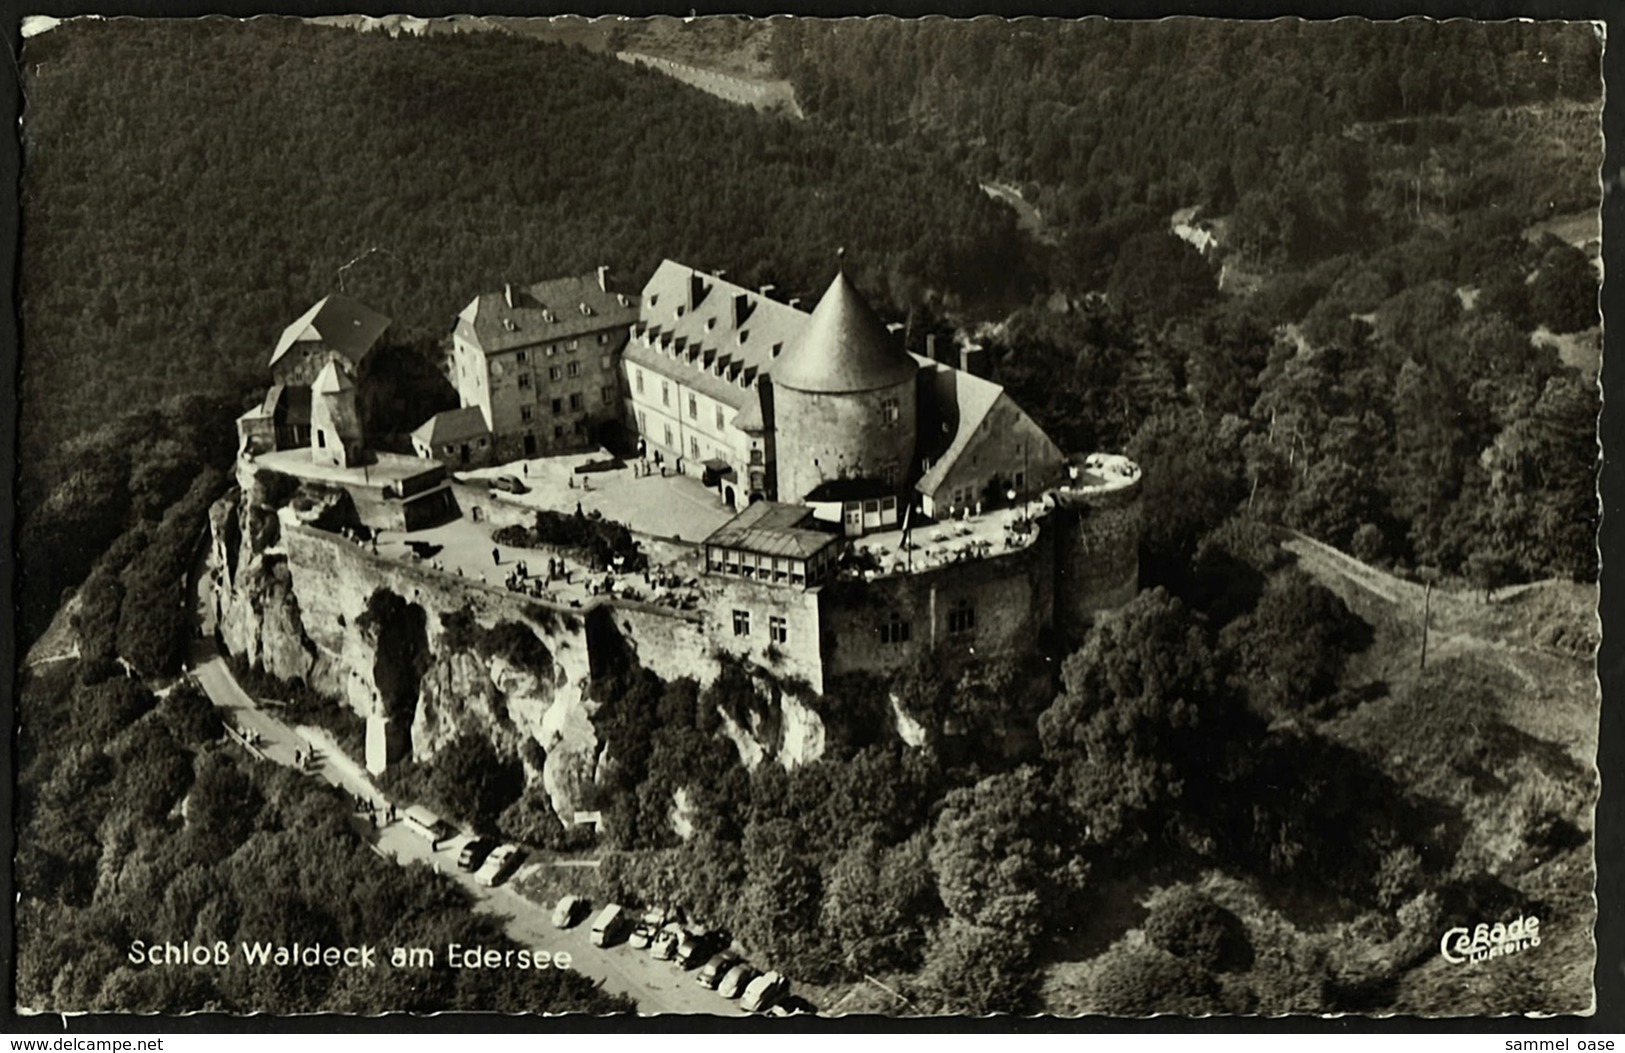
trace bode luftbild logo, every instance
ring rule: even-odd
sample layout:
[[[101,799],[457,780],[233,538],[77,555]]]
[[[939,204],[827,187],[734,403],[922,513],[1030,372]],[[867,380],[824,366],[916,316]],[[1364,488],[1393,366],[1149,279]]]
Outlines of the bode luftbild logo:
[[[1440,940],[1440,952],[1447,961],[1456,964],[1481,961],[1513,954],[1540,945],[1539,917],[1522,915],[1511,923],[1479,924],[1474,928],[1456,927],[1448,930]]]

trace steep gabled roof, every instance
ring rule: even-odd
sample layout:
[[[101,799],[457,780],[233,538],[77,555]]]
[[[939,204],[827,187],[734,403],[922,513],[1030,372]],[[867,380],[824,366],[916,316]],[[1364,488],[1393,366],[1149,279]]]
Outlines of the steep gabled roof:
[[[895,386],[912,378],[919,367],[847,279],[843,271],[838,273],[814,310],[800,340],[788,349],[773,372],[775,385],[814,393],[853,393]]]
[[[644,286],[640,309],[640,321],[624,353],[628,361],[686,385],[747,414],[757,395],[756,384],[775,369],[780,354],[801,335],[808,321],[807,313],[762,293],[668,259],[663,261]]]
[[[933,493],[955,465],[997,402],[1007,396],[1000,385],[927,358],[915,356],[918,363],[929,372],[927,378],[938,413],[945,422],[953,421],[954,431],[952,439],[916,484],[916,490],[922,493]]]
[[[490,432],[481,409],[477,405],[439,412],[412,432],[412,437],[429,446],[460,443],[469,439],[488,436]]]
[[[389,319],[340,292],[325,297],[284,330],[276,345],[270,360],[272,366],[297,344],[308,343],[317,344],[341,354],[354,365],[358,365],[371,350],[390,323]]]
[[[638,297],[606,280],[601,286],[598,271],[586,274],[552,279],[525,286],[514,285],[476,297],[459,313],[456,331],[467,343],[488,355],[631,325],[638,318]]]

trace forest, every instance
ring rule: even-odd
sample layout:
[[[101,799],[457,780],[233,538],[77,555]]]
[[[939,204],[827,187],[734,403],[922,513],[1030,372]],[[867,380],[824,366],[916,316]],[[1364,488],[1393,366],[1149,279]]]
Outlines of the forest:
[[[340,286],[396,319],[389,342],[431,360],[456,311],[482,289],[607,265],[634,283],[665,255],[803,296],[822,287],[842,246],[854,278],[917,351],[928,333],[981,341],[996,379],[1068,450],[1125,449],[1146,471],[1141,597],[1041,664],[955,658],[807,698],[848,730],[815,765],[745,771],[719,723],[777,687],[737,667],[709,686],[660,681],[630,661],[592,685],[607,762],[595,804],[608,816],[601,894],[678,901],[808,985],[884,976],[915,1011],[1286,1012],[1426,1010],[1452,994],[1423,964],[1443,920],[1533,901],[1580,913],[1568,872],[1586,871],[1593,776],[1518,723],[1515,681],[1458,653],[1411,672],[1410,628],[1334,592],[1282,548],[1306,535],[1397,576],[1475,590],[1483,620],[1517,609],[1501,585],[1596,581],[1596,369],[1536,335],[1583,337],[1597,328],[1597,276],[1587,252],[1532,226],[1597,204],[1597,40],[1583,27],[1466,24],[774,22],[773,54],[809,119],[758,116],[604,57],[492,33],[394,40],[282,21],[72,22],[27,44],[20,630],[26,647],[61,607],[78,654],[23,674],[19,785],[19,1003],[78,1008],[356,1011],[537,1008],[537,992],[434,976],[428,984],[131,970],[119,946],[155,917],[200,933],[402,943],[472,923],[447,883],[372,858],[331,795],[237,761],[199,695],[173,683],[189,628],[177,594],[231,466],[233,416],[263,388],[265,358],[284,324]],[[421,782],[479,826],[570,848],[483,742],[463,740]],[[1170,215],[1196,205],[1223,237],[1206,256],[1170,233]],[[977,187],[1010,181],[1043,212],[1043,238]],[[546,1009],[625,1009],[550,973]],[[1568,998],[1561,975],[1529,969],[1501,997]],[[902,747],[889,721],[893,696],[930,728],[921,749]],[[1102,942],[1097,916],[1144,939]],[[685,839],[669,820],[679,789],[689,804]],[[482,646],[524,650],[504,626]]]

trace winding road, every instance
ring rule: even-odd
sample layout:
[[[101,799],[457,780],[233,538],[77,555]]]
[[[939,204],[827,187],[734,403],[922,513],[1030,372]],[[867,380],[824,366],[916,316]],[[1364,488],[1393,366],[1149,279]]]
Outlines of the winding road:
[[[466,833],[451,838],[436,850],[399,820],[377,826],[367,813],[357,813],[357,828],[379,854],[404,866],[425,862],[469,892],[476,910],[502,918],[506,933],[522,946],[570,956],[570,967],[597,981],[604,991],[633,998],[640,1014],[682,1014],[739,1015],[739,1006],[696,984],[693,973],[622,944],[604,949],[590,944],[590,921],[562,931],[551,924],[551,906],[535,903],[507,884],[487,889],[455,864],[462,847],[471,839]],[[310,755],[302,770],[356,796],[384,805],[388,802],[359,764],[340,751],[322,728],[290,727],[245,693],[224,661],[206,641],[195,647],[190,673],[237,733],[233,737],[242,744],[244,732],[253,744],[250,750],[258,758],[296,768],[295,752]],[[433,948],[437,966],[446,962],[447,948]],[[550,865],[545,859],[530,866]]]

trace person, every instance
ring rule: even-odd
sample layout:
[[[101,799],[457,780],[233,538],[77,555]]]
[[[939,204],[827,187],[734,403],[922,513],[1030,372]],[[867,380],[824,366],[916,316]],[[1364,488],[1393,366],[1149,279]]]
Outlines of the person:
[[[576,511],[575,513],[578,518],[582,518],[584,515],[582,503],[578,500],[576,504]]]
[[[494,547],[492,551],[493,561],[493,565],[500,565],[500,552],[499,548]]]
[[[524,462],[522,466],[522,475],[528,478],[528,462]]]
[[[303,758],[300,750],[296,748],[294,752],[294,762],[296,767],[303,768]]]

